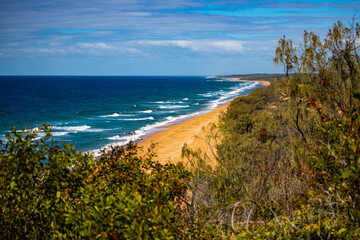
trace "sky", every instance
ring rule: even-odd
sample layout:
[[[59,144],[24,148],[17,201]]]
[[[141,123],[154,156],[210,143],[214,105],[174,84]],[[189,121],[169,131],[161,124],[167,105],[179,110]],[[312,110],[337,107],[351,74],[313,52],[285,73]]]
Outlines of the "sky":
[[[296,44],[300,44],[304,30],[314,32],[324,38],[328,30],[336,22],[340,20],[346,25],[350,25],[353,19],[359,21],[360,1],[346,0],[320,0],[316,1],[296,0],[244,1],[240,0],[228,1],[206,0],[45,0],[0,0],[0,75],[213,75],[263,73],[281,73],[282,69],[274,65],[272,60],[278,40],[285,35]]]

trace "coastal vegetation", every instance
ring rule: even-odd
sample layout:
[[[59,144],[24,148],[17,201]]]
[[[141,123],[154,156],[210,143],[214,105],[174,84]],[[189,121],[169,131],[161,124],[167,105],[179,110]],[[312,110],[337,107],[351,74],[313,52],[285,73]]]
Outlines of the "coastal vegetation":
[[[239,97],[232,101],[226,113],[221,114],[219,124],[206,126],[204,140],[212,151],[207,152],[184,145],[182,150],[184,161],[189,162],[191,168],[186,168],[181,164],[162,165],[154,161],[155,154],[153,149],[139,149],[134,143],[104,151],[99,158],[79,152],[70,144],[58,144],[51,139],[50,125],[28,131],[17,131],[14,127],[6,143],[1,143],[0,164],[0,234],[2,239],[47,239],[51,238],[122,239],[337,239],[358,239],[360,232],[360,75],[360,58],[358,51],[360,36],[360,25],[354,24],[348,28],[338,21],[329,31],[325,40],[312,33],[305,32],[302,44],[296,48],[290,40],[284,37],[279,40],[274,59],[274,63],[284,68],[285,75],[271,77],[271,85],[257,89],[247,96]],[[243,79],[252,80],[261,76],[239,76]]]
[[[189,184],[192,195],[197,194],[192,206],[197,212],[196,216],[206,224],[218,226],[220,232],[240,238],[272,239],[276,238],[285,239],[359,239],[360,229],[360,184],[360,117],[359,113],[360,99],[360,59],[358,54],[360,31],[360,26],[357,24],[348,29],[339,21],[329,32],[326,39],[322,40],[313,33],[304,32],[303,45],[294,48],[292,41],[285,38],[280,39],[275,54],[274,62],[284,67],[285,76],[274,80],[269,87],[257,89],[249,95],[235,99],[222,117],[219,127],[209,127],[207,140],[215,155],[211,156],[185,146],[183,150],[184,155],[192,161],[198,160],[193,172],[194,178]]]
[[[115,147],[105,152],[99,158],[94,161],[93,156],[76,151],[72,145],[63,143],[60,147],[51,140],[50,126],[44,124],[42,128],[19,132],[14,128],[6,144],[2,145],[0,160],[0,199],[1,203],[0,222],[1,239],[63,239],[67,238],[74,239],[84,238],[89,239],[169,239],[179,232],[179,225],[176,219],[179,214],[179,206],[178,199],[184,192],[186,187],[182,180],[190,175],[181,165],[161,165],[151,160],[153,156],[151,149],[140,158],[137,153],[138,148],[131,143],[124,147]],[[45,134],[40,139],[36,139],[40,131]]]

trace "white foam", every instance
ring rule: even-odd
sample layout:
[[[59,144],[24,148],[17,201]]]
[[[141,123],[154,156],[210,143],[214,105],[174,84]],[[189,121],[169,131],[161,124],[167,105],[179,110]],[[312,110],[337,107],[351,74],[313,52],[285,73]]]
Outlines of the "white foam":
[[[159,101],[153,102],[151,103],[162,104],[171,104],[184,103],[180,100],[169,100],[165,101]]]
[[[156,113],[162,114],[165,113],[173,113],[176,111],[157,111]]]
[[[182,100],[186,101],[190,99],[189,98],[185,98]]]
[[[91,127],[87,125],[83,125],[81,126],[72,126],[60,127],[54,126],[53,129],[56,130],[62,130],[71,132],[75,132],[75,133],[80,131],[84,131],[90,129]]]
[[[105,118],[112,118],[126,116],[136,116],[133,114],[128,114],[116,113],[112,113],[114,114],[100,116],[100,117]]]
[[[148,117],[146,118],[137,118],[125,119],[121,119],[119,120],[126,121],[137,121],[150,120],[154,120],[154,118],[152,117]]]
[[[85,131],[88,132],[102,132],[107,131],[112,129],[106,129],[96,128],[92,128]]]
[[[170,109],[183,108],[187,108],[190,106],[188,105],[162,105],[160,106],[159,107],[159,108],[164,109]]]
[[[118,135],[111,137],[107,138],[107,139],[115,141],[114,143],[106,145],[103,149],[107,149],[112,146],[117,145],[122,146],[130,142],[131,141],[135,141],[139,139],[142,135],[138,134],[140,133],[136,133],[132,135],[122,136],[122,137]],[[95,150],[93,151],[92,151],[95,155],[99,155],[99,150]],[[137,132],[136,130],[135,132]]]
[[[213,109],[220,105],[224,104],[232,100],[246,90],[254,88],[254,87],[260,83],[256,82],[252,82],[250,83],[245,83],[247,84],[242,83],[239,88],[239,86],[231,88],[231,91],[227,92],[224,92],[219,95],[221,95],[218,99],[211,101],[210,102],[210,108]]]
[[[198,96],[206,97],[210,97],[214,96],[210,93],[205,93],[207,94],[198,94]]]
[[[106,139],[113,140],[121,140],[122,138],[118,135],[111,137],[110,137]]]
[[[112,113],[114,114],[106,115],[100,116],[103,117],[118,117],[122,115],[118,113]]]
[[[105,146],[106,149],[111,146],[114,145],[124,145],[128,143],[130,141],[135,141],[140,139],[140,138],[155,132],[159,130],[165,129],[167,125],[168,126],[178,121],[181,121],[204,113],[206,112],[195,112],[190,114],[173,117],[167,117],[166,120],[159,122],[147,125],[135,131],[134,130],[134,134],[125,136],[121,136],[117,135],[112,137],[107,138],[110,140],[116,141],[112,144],[109,144]]]
[[[139,111],[139,113],[152,113],[154,111],[150,110],[147,110],[143,111]]]
[[[56,136],[55,137],[67,135],[69,132],[51,132],[52,136]]]

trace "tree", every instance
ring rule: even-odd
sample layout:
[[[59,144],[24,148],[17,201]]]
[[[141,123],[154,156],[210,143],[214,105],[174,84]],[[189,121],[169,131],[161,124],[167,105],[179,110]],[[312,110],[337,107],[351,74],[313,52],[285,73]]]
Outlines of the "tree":
[[[359,235],[360,211],[360,147],[359,143],[360,123],[359,111],[360,103],[360,70],[358,50],[360,42],[360,27],[357,23],[348,28],[338,21],[329,31],[325,40],[321,41],[319,37],[313,33],[304,33],[303,45],[296,49],[292,47],[291,40],[280,39],[274,62],[282,65],[287,69],[295,70],[283,80],[284,91],[297,89],[288,95],[291,101],[298,101],[297,109],[304,114],[314,116],[319,120],[312,122],[314,132],[311,136],[313,144],[309,149],[307,164],[313,176],[313,187],[311,191],[308,207],[312,212],[316,208],[317,215],[307,218],[322,222],[329,229],[319,229],[319,236],[344,236],[345,230],[349,237],[354,237]],[[297,61],[292,61],[293,57],[287,52],[298,52]],[[331,220],[329,216],[334,216]]]

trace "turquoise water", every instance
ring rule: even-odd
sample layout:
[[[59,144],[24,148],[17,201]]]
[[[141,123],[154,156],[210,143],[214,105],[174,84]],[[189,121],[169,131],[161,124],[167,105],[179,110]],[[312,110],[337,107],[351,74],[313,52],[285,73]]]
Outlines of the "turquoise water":
[[[95,151],[106,146],[114,144],[124,144],[131,140],[135,140],[195,116],[208,112],[240,95],[246,95],[261,84],[252,82],[234,82],[223,79],[209,78],[201,76],[188,77],[166,76],[115,76],[111,77],[107,76],[0,76],[0,140],[6,141],[5,134],[9,132],[12,125],[18,128],[36,126],[45,122],[52,124],[54,140],[75,143],[78,150]]]

